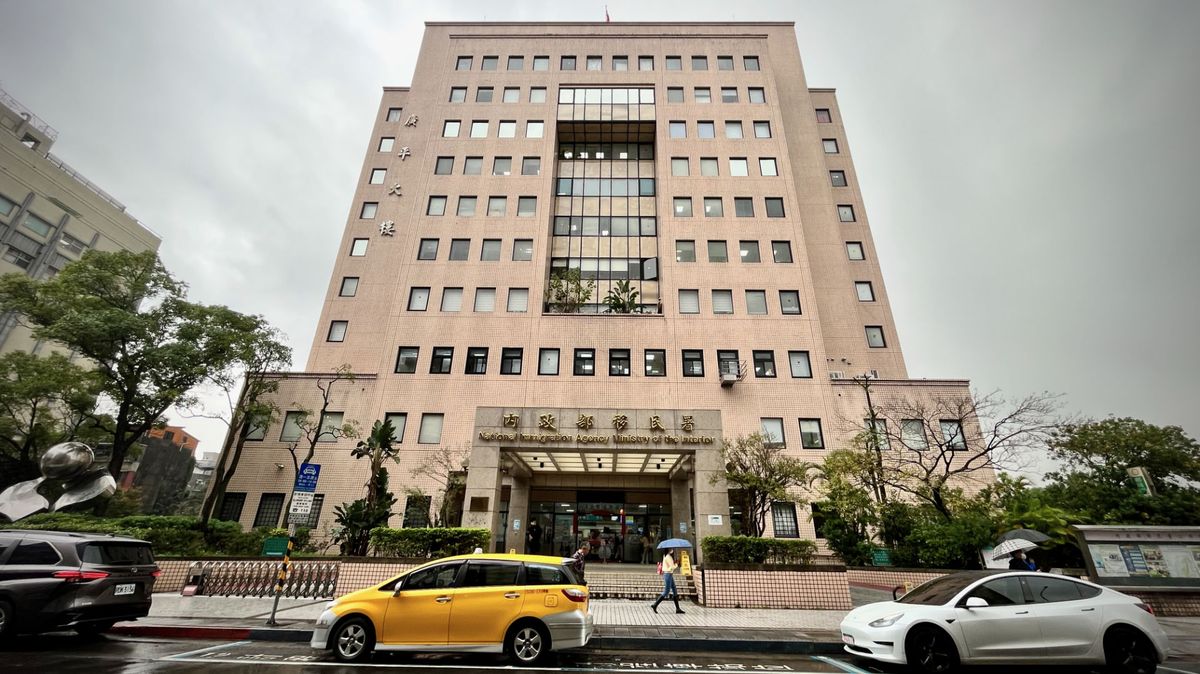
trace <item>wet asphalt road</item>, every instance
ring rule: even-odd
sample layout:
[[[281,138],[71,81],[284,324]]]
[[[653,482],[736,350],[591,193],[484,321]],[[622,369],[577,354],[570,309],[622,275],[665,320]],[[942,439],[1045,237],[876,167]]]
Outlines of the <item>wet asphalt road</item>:
[[[303,644],[286,643],[177,640],[111,636],[84,638],[71,634],[51,634],[34,637],[22,637],[0,648],[0,671],[38,671],[47,673],[154,672],[242,672],[264,670],[281,673],[311,671],[331,674],[376,669],[392,669],[415,673],[469,672],[525,669],[512,667],[504,657],[491,655],[407,654],[379,654],[367,665],[352,666],[337,664],[328,653],[316,653]],[[541,667],[524,671],[559,672],[689,672],[705,674],[734,671],[751,672],[835,673],[902,672],[900,668],[880,666],[859,658],[745,653],[667,653],[596,651],[585,649],[558,654]],[[1158,670],[1170,674],[1200,674],[1200,661],[1170,661]],[[1088,674],[1099,669],[1036,667],[1023,666],[1023,670],[1061,674]],[[978,674],[1010,673],[1011,666],[967,669]]]

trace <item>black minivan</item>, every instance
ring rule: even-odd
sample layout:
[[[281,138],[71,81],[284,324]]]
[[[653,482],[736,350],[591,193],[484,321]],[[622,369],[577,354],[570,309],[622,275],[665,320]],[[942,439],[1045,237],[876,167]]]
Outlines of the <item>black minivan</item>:
[[[154,583],[160,572],[154,560],[150,543],[135,539],[98,534],[0,529],[0,639],[20,633],[34,633],[70,627],[82,634],[96,634],[110,628],[117,622],[148,616]]]

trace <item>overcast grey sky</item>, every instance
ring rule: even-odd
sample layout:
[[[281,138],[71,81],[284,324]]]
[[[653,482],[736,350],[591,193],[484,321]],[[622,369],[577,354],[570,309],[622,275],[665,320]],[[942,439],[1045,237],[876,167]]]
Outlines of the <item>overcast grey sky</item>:
[[[970,378],[977,389],[1017,395],[1044,390],[1063,393],[1068,410],[1089,416],[1127,415],[1200,433],[1200,362],[1194,341],[1200,329],[1200,222],[1200,2],[705,2],[608,2],[612,20],[794,20],[810,87],[836,87],[911,377]],[[163,237],[162,256],[174,274],[191,284],[193,299],[264,315],[288,333],[303,368],[383,85],[408,85],[425,20],[604,20],[604,2],[235,2],[0,0],[0,80],[8,92],[61,132],[54,152],[109,192]],[[208,451],[219,449],[223,427],[189,421]]]

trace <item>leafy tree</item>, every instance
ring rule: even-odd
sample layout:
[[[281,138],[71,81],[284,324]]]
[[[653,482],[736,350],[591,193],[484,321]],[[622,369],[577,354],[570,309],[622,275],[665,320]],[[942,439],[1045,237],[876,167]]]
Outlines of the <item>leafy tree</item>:
[[[639,291],[631,286],[627,279],[620,279],[609,290],[603,302],[609,313],[617,313],[621,314],[640,313],[641,307],[638,301]]]
[[[358,442],[352,453],[354,459],[369,458],[369,477],[366,485],[367,491],[366,501],[369,509],[375,508],[379,496],[377,476],[382,469],[384,461],[391,460],[396,460],[398,453],[392,446],[395,430],[390,420],[375,421],[371,431],[367,438]]]
[[[90,360],[100,378],[102,395],[114,411],[110,430],[113,442],[108,472],[117,478],[129,448],[176,402],[189,402],[189,392],[236,359],[245,339],[261,325],[262,318],[244,315],[223,306],[209,306],[186,301],[186,285],[172,277],[154,252],[107,252],[91,250],[51,279],[40,280],[16,273],[0,276],[0,310],[17,312],[32,326],[35,337],[58,342]]]
[[[843,450],[837,450],[827,455],[821,467],[818,481],[823,498],[819,504],[822,515],[820,532],[829,547],[833,550],[849,565],[863,565],[870,562],[872,553],[872,530],[879,525],[878,503],[860,481],[864,474],[864,459],[868,469],[874,465],[866,455]]]
[[[316,413],[297,405],[299,413],[294,423],[300,430],[300,437],[287,447],[293,467],[293,480],[299,474],[300,466],[311,461],[315,454],[317,445],[321,441],[336,441],[343,438],[357,438],[359,433],[358,424],[353,421],[345,421],[339,425],[329,423],[328,413],[335,387],[339,382],[353,382],[355,377],[348,364],[342,364],[333,373],[318,377],[315,384],[321,394],[321,407]],[[300,458],[300,451],[304,451],[304,457]]]
[[[552,272],[548,288],[549,306],[550,310],[562,313],[578,313],[592,298],[596,283],[592,279],[583,280],[580,269],[571,268],[569,269],[559,269]]]
[[[746,506],[746,521],[752,536],[762,536],[765,531],[767,516],[774,501],[805,502],[793,490],[809,483],[816,466],[785,454],[782,447],[766,445],[762,434],[755,433],[750,435],[723,441],[721,449],[722,461],[725,466],[724,473],[713,477],[712,482],[716,484],[723,479],[731,489],[741,490],[744,495]]]
[[[1103,524],[1200,525],[1200,446],[1178,426],[1159,427],[1133,418],[1110,418],[1102,420],[1066,425],[1051,437],[1050,454],[1062,464],[1062,468],[1045,475],[1052,482],[1044,488],[1048,500],[1080,515],[1086,521]],[[1133,467],[1144,467],[1153,479],[1156,495],[1140,495],[1129,479],[1127,470]]]
[[[101,381],[93,373],[76,365],[63,355],[55,353],[42,357],[22,352],[11,352],[0,356],[0,488],[15,482],[39,477],[38,459],[47,448],[61,442],[80,440],[93,443],[98,440],[96,424],[104,421],[93,416]]]
[[[387,469],[381,467],[375,477],[373,490],[376,495],[376,502],[371,506],[365,497],[334,508],[336,527],[333,532],[333,540],[339,547],[342,555],[351,556],[365,556],[368,551],[371,529],[386,526],[398,499],[389,490]]]

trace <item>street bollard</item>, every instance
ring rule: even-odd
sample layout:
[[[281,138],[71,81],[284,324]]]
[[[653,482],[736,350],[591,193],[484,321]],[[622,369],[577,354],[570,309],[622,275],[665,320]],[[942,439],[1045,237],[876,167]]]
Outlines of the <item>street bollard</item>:
[[[272,627],[279,625],[276,619],[277,609],[287,576],[290,569],[290,556],[292,552],[295,540],[293,531],[289,531],[289,536],[287,548],[279,569],[275,589],[273,604],[270,616],[265,625]]]

